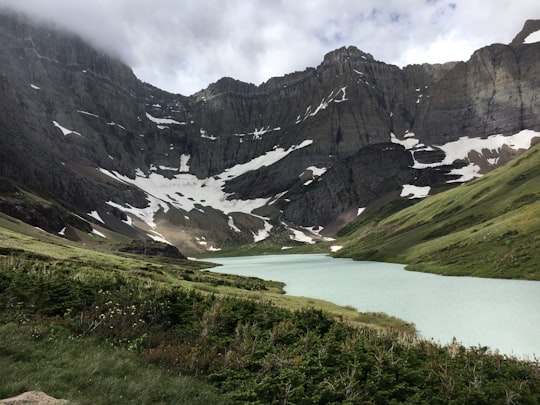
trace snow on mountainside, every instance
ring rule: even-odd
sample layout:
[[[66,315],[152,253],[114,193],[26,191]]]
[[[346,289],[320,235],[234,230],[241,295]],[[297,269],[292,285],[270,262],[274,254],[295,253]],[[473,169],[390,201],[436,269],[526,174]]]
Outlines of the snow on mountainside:
[[[204,212],[205,208],[210,208],[221,211],[226,214],[237,212],[249,214],[268,203],[271,198],[262,198],[247,200],[229,198],[232,194],[224,192],[224,186],[227,181],[248,172],[264,166],[269,166],[282,159],[293,151],[303,148],[312,144],[312,140],[306,140],[298,145],[294,145],[286,150],[278,147],[244,164],[238,164],[210,178],[200,179],[190,173],[178,173],[168,178],[154,171],[146,175],[141,169],[137,169],[135,180],[116,172],[110,172],[104,169],[98,169],[103,173],[119,181],[134,185],[145,192],[150,204],[145,208],[141,209],[108,201],[107,204],[136,217],[148,224],[153,229],[157,228],[154,219],[157,212],[161,210],[167,212],[171,206],[187,212],[194,210]],[[271,228],[265,220],[263,229],[257,232],[255,242],[267,239]],[[239,227],[232,225],[233,230],[238,231]]]
[[[540,42],[540,31],[536,31],[536,32],[530,34],[524,41],[525,44],[529,44],[537,42]]]
[[[511,45],[493,45],[478,50],[468,62],[413,66],[402,69],[379,61],[352,46],[328,53],[318,67],[272,79],[258,86],[224,77],[191,97],[167,93],[139,81],[127,66],[89,47],[76,37],[36,25],[21,17],[0,14],[0,111],[0,178],[12,179],[28,188],[53,196],[97,227],[118,232],[133,238],[151,238],[177,245],[186,253],[223,248],[230,244],[255,243],[270,239],[283,245],[311,243],[331,233],[382,197],[423,199],[443,187],[468,181],[512,159],[540,138],[540,106],[537,101],[540,88],[540,43],[534,42],[537,22],[529,22]],[[47,228],[66,237],[75,237],[68,224],[58,220]]]
[[[431,151],[438,149],[444,151],[444,159],[440,161],[431,163],[420,163],[415,159],[413,168],[420,169],[433,168],[451,164],[457,160],[470,161],[466,167],[452,169],[448,174],[462,176],[447,181],[450,182],[465,182],[482,175],[482,170],[480,166],[473,161],[482,159],[491,166],[496,167],[499,160],[498,156],[504,148],[515,150],[525,150],[531,147],[534,138],[540,138],[540,132],[529,130],[524,130],[512,135],[506,136],[500,134],[492,135],[486,138],[476,138],[462,137],[455,141],[452,141],[442,145],[434,145],[427,147],[423,144],[411,133],[406,134],[405,139],[400,140],[393,134],[391,134],[391,141],[401,145],[412,152],[413,160],[416,152],[423,151]]]

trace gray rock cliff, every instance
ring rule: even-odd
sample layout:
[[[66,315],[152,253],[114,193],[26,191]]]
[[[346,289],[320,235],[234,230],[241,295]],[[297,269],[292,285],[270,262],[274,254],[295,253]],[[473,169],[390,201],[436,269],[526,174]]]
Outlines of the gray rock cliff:
[[[460,176],[451,171],[467,165],[469,161],[446,162],[444,145],[464,137],[483,138],[499,134],[509,136],[524,130],[540,131],[540,44],[525,44],[523,38],[540,27],[532,20],[510,45],[495,44],[476,51],[469,61],[399,67],[383,63],[352,46],[329,52],[318,67],[267,80],[260,87],[225,77],[192,96],[173,95],[140,81],[124,63],[92,48],[74,35],[33,23],[24,17],[6,14],[0,16],[0,175],[23,185],[54,195],[62,204],[83,216],[96,210],[107,227],[135,238],[158,235],[188,252],[234,243],[254,242],[274,232],[286,238],[298,227],[322,228],[347,211],[365,207],[386,194],[399,193],[404,185],[435,186]],[[497,150],[485,158],[497,159]]]

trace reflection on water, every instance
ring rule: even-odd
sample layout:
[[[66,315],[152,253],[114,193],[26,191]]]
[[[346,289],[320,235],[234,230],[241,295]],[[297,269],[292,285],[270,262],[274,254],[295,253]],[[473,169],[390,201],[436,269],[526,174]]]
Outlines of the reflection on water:
[[[446,343],[455,338],[466,346],[488,346],[503,353],[520,356],[540,356],[540,282],[532,281],[490,279],[467,277],[450,277],[406,271],[403,265],[374,262],[357,262],[347,259],[335,259],[322,255],[278,255],[268,256],[242,257],[211,259],[224,265],[211,271],[252,276],[285,282],[287,294],[324,299],[340,305],[352,305],[360,311],[383,312],[414,323],[422,336]]]

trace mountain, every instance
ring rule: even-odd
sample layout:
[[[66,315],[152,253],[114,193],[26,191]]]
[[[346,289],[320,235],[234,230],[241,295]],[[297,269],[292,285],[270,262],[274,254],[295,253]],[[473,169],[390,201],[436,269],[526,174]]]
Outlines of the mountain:
[[[491,172],[482,178],[444,192],[390,215],[382,209],[372,209],[340,231],[347,243],[336,255],[342,257],[350,257],[361,260],[380,260],[410,263],[409,269],[455,275],[485,276],[500,278],[519,278],[540,280],[540,217],[540,145],[536,145],[513,161]]]
[[[538,24],[530,21],[510,45],[495,44],[476,51],[468,62],[408,66],[402,69],[379,61],[352,46],[329,52],[318,67],[271,79],[259,86],[225,78],[190,96],[167,93],[137,79],[129,67],[118,60],[93,48],[76,36],[31,21],[21,16],[5,14],[0,16],[0,176],[4,187],[0,191],[0,208],[6,213],[72,238],[97,226],[130,238],[166,240],[188,253],[268,240],[278,243],[306,243],[330,235],[368,206],[391,196],[422,197],[477,177],[506,162],[530,147],[540,132],[540,44],[528,41]],[[53,203],[41,204],[30,220],[17,201],[28,190]],[[46,206],[63,213],[52,220]]]

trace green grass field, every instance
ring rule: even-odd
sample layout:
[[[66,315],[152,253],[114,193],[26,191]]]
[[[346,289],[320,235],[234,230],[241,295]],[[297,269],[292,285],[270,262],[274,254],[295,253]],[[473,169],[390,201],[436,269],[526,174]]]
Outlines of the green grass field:
[[[6,398],[28,391],[39,390],[57,398],[67,399],[71,403],[83,405],[138,403],[137,404],[227,404],[226,398],[218,393],[215,387],[196,379],[171,373],[151,364],[145,364],[138,354],[91,338],[80,338],[71,336],[64,330],[37,323],[24,325],[9,323],[0,326],[0,397]]]

